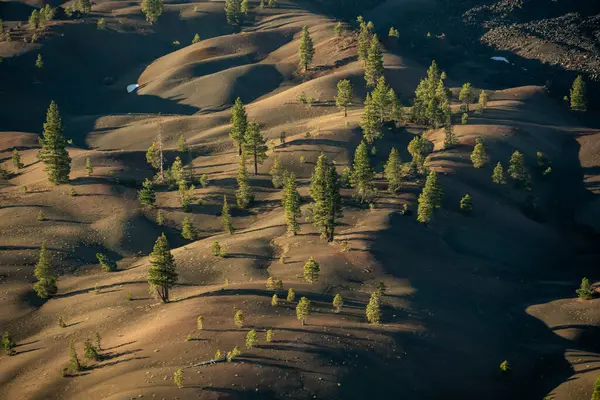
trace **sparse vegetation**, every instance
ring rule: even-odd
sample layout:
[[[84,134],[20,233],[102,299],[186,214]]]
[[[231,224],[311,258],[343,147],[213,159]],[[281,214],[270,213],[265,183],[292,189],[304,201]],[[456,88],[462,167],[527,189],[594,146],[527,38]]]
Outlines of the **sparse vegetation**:
[[[471,196],[467,193],[460,201],[460,209],[463,213],[468,214],[472,213],[473,209],[473,206]]]
[[[502,185],[506,183],[504,172],[504,170],[501,163],[499,161],[496,166],[494,168],[492,176],[492,180],[494,183]]]
[[[67,326],[65,322],[63,317],[61,316],[59,316],[57,322],[58,326],[62,328],[65,328]]]
[[[570,104],[571,110],[582,112],[585,112],[587,109],[586,84],[581,75],[579,75],[573,83],[570,93]]]
[[[391,38],[399,38],[399,31],[393,27],[390,27],[390,29],[388,35]]]
[[[97,29],[102,30],[106,29],[106,22],[104,18],[99,18],[97,22]]]
[[[481,138],[476,138],[476,144],[470,157],[474,167],[476,168],[480,168],[484,167],[488,160],[485,147]]]
[[[225,8],[227,23],[231,25],[238,25],[242,24],[243,14],[240,0],[226,0],[225,4]]]
[[[272,177],[272,181],[274,188],[278,189],[284,186],[284,170],[279,159],[278,155],[275,155],[273,162],[272,168],[270,169],[270,173]]]
[[[193,38],[192,43],[193,44],[199,43],[201,40],[201,39],[198,33],[196,33]]]
[[[506,374],[507,374],[511,371],[511,367],[508,361],[506,360],[504,360],[500,365],[499,370],[500,368],[501,373]]]
[[[309,189],[309,193],[314,202],[312,205],[312,220],[314,224],[319,230],[322,236],[329,242],[334,241],[336,222],[337,218],[341,218],[343,215],[341,204],[339,177],[333,164],[332,164],[322,152],[317,161],[316,167],[311,177],[311,181]]]
[[[151,208],[155,206],[156,200],[156,194],[154,190],[153,183],[147,178],[142,185],[142,189],[138,191],[138,200],[142,206]]]
[[[353,89],[352,85],[349,80],[345,79],[341,80],[337,83],[337,93],[335,97],[336,106],[344,110],[344,117],[347,117],[347,111],[348,107],[352,104],[352,97]]]
[[[243,311],[242,310],[238,310],[235,315],[234,318],[234,323],[238,329],[244,328],[243,327],[245,323],[245,315]]]
[[[204,319],[203,316],[198,316],[197,319],[197,330],[202,330],[203,328],[203,323]]]
[[[287,298],[286,296],[286,301],[290,302],[294,302],[295,300],[295,292],[293,288],[289,288],[288,291]]]
[[[487,107],[489,99],[489,96],[485,90],[482,90],[480,93],[478,102],[479,108],[479,112],[483,112]]]
[[[473,102],[474,98],[474,94],[473,89],[471,83],[466,82],[468,83],[463,84],[463,85],[459,94],[459,100],[460,100],[462,104],[461,109],[466,112],[469,112],[469,104]]]
[[[238,188],[236,192],[236,198],[238,207],[244,209],[248,208],[254,199],[249,182],[248,172],[246,166],[246,156],[244,152],[239,158],[239,164],[236,177]]]
[[[301,199],[296,186],[296,177],[294,173],[291,173],[289,177],[286,179],[284,191],[284,198],[283,203],[285,211],[285,217],[288,235],[295,236],[300,230],[300,225],[299,220],[301,217],[301,212],[300,205]]]
[[[230,130],[229,135],[233,142],[237,145],[238,149],[238,154],[242,155],[243,148],[245,137],[246,130],[248,125],[248,121],[247,116],[244,105],[241,99],[238,96],[232,109],[231,126]]]
[[[268,149],[265,138],[261,135],[259,124],[251,121],[247,126],[244,138],[244,149],[245,155],[249,157],[253,160],[254,168],[254,175],[258,175],[258,165],[263,163],[268,158],[266,153]]]
[[[388,191],[393,194],[398,193],[400,190],[402,183],[402,165],[400,157],[399,152],[393,147],[390,153],[387,161],[384,167],[384,174],[386,179],[388,183]]]
[[[277,294],[274,294],[272,297],[271,302],[271,306],[275,307],[278,306],[279,300]]]
[[[38,214],[36,219],[38,219],[36,220],[42,222],[46,220],[45,214],[44,214],[43,210],[40,210]]]
[[[375,172],[372,166],[371,168],[369,155],[366,143],[363,140],[357,148],[354,157],[354,161],[352,169],[352,174],[350,178],[350,183],[356,190],[355,195],[362,203],[369,202],[374,197],[376,192],[374,184]]]
[[[446,150],[451,149],[455,147],[459,144],[459,142],[454,133],[454,129],[452,124],[449,122],[445,124],[444,129],[445,136],[444,137],[444,149]]]
[[[430,222],[433,216],[433,211],[441,206],[441,202],[443,197],[443,189],[438,181],[437,174],[433,169],[428,176],[426,183],[418,199],[418,203],[417,220],[426,225]]]
[[[85,358],[96,361],[100,360],[100,355],[98,349],[92,344],[92,340],[88,338],[84,342],[84,354]]]
[[[516,150],[512,155],[510,161],[508,172],[510,177],[514,180],[522,184],[526,184],[530,181],[530,176],[525,164],[524,158],[523,154]]]
[[[367,54],[366,62],[365,67],[365,79],[368,87],[372,87],[376,85],[378,80],[382,76],[384,71],[383,56],[380,45],[377,35],[373,35],[371,39],[370,45]]]
[[[226,232],[232,235],[234,234],[235,230],[231,218],[229,211],[229,209],[226,196],[224,196],[224,200],[222,210],[221,217],[222,221],[222,225],[225,231]]]

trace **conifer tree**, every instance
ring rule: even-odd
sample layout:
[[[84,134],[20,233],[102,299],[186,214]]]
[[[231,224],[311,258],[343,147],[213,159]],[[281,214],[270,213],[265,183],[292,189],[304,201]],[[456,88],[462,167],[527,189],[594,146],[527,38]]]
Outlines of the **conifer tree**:
[[[156,142],[152,142],[151,146],[148,149],[146,153],[146,159],[147,163],[155,169],[160,169],[160,161],[161,163],[160,156],[158,150],[158,146]]]
[[[180,134],[180,135],[177,142],[177,146],[178,152],[183,153],[188,153],[189,151],[189,147],[186,140],[184,135],[182,134]]]
[[[229,135],[230,137],[238,147],[238,154],[242,155],[244,140],[245,135],[248,124],[247,116],[244,105],[241,99],[238,96],[232,109],[231,126]]]
[[[365,68],[365,79],[368,87],[374,87],[379,79],[379,78],[383,76],[384,69],[383,56],[380,45],[377,35],[373,35],[371,39],[366,61]]]
[[[366,143],[363,141],[357,148],[354,157],[354,161],[352,169],[352,174],[350,180],[352,185],[356,190],[355,196],[361,200],[361,202],[368,202],[375,195],[375,188],[374,184],[375,172],[370,164],[369,154]]]
[[[69,182],[69,176],[71,168],[71,158],[66,150],[67,142],[62,133],[63,129],[58,107],[53,100],[49,107],[43,129],[43,134],[40,141],[42,148],[39,154],[39,158],[45,165],[45,170],[48,176],[48,180],[53,184],[63,184]]]
[[[278,305],[279,300],[277,294],[272,295],[271,306],[275,307],[276,306]]]
[[[77,353],[73,339],[70,339],[69,347],[70,357],[69,370],[75,372],[80,371],[84,368],[83,367],[78,357]]]
[[[157,295],[163,303],[169,302],[169,291],[176,283],[178,279],[178,275],[176,271],[176,267],[175,260],[171,252],[170,246],[163,232],[158,238],[150,255],[150,262],[151,266],[148,272],[148,281],[151,291]]]
[[[459,99],[462,103],[462,107],[467,113],[469,110],[469,104],[473,102],[474,96],[473,89],[471,83],[467,82],[468,83],[464,83],[459,94]]]
[[[45,216],[43,212],[43,210],[40,210],[38,214],[36,220],[42,222],[40,221],[45,221]]]
[[[296,186],[296,176],[292,172],[286,180],[284,201],[285,217],[288,235],[295,236],[300,230],[299,220],[301,216],[301,212],[300,205],[301,199]]]
[[[39,27],[40,23],[40,19],[39,12],[37,9],[34,9],[31,14],[29,18],[29,26],[31,30],[35,30]]]
[[[188,216],[185,216],[182,222],[182,230],[181,234],[184,239],[191,240],[195,240],[197,236],[197,232],[192,222]]]
[[[377,108],[374,103],[370,94],[367,94],[365,101],[365,104],[362,117],[360,123],[361,128],[363,132],[364,139],[368,144],[372,144],[374,140],[382,136],[381,128],[381,124],[378,115]]]
[[[480,137],[476,139],[476,144],[470,157],[474,167],[477,168],[482,168],[486,164],[488,159],[487,156],[483,141]]]
[[[98,349],[97,349],[93,346],[92,341],[91,339],[87,338],[84,342],[84,354],[85,358],[97,361],[100,360],[100,355]]]
[[[371,42],[372,33],[367,23],[361,17],[360,21],[360,28],[358,40],[358,49],[357,51],[359,60],[363,60],[366,63],[368,56],[369,47]]]
[[[20,169],[24,168],[24,164],[22,163],[21,158],[19,151],[15,148],[12,152],[12,159],[13,167],[16,169]]]
[[[510,160],[508,172],[510,177],[515,180],[526,183],[529,179],[529,173],[526,168],[523,154],[516,150],[512,155]]]
[[[150,207],[154,207],[156,202],[156,194],[154,190],[152,181],[147,179],[142,183],[143,188],[138,191],[138,197],[139,201],[142,206]]]
[[[170,176],[173,182],[177,185],[185,184],[188,183],[184,181],[183,164],[179,156],[177,156],[174,161],[170,169]]]
[[[13,340],[8,331],[5,331],[3,335],[2,341],[2,345],[4,349],[6,355],[11,356],[15,355],[16,353],[15,349],[16,345],[16,344]]]
[[[338,37],[341,37],[342,35],[342,24],[341,22],[337,22],[337,24],[335,25],[333,30],[335,35]]]
[[[408,146],[408,150],[412,157],[413,161],[417,166],[422,167],[424,163],[426,158],[433,150],[433,143],[428,140],[422,136],[415,136],[411,141]]]
[[[239,158],[239,165],[236,177],[238,185],[238,189],[236,192],[236,198],[238,207],[245,209],[250,205],[254,198],[253,197],[249,183],[248,173],[246,167],[246,159],[245,154],[241,154],[243,155]]]
[[[246,346],[249,350],[259,344],[256,332],[253,328],[252,330],[251,330],[247,333],[246,340]]]
[[[86,155],[85,162],[86,175],[89,177],[90,176],[93,174],[93,167],[89,155]]]
[[[270,170],[270,173],[272,177],[272,181],[274,188],[278,189],[284,186],[284,170],[282,166],[278,155],[276,153],[275,155],[272,167]]]
[[[412,108],[412,120],[415,122],[432,124],[437,127],[448,118],[443,109],[444,107],[447,115],[449,106],[448,101],[448,91],[444,86],[442,76],[436,62],[433,61],[427,72],[427,77],[421,80],[415,92],[414,104]]]
[[[579,75],[573,83],[570,93],[570,105],[571,109],[575,111],[579,111],[583,112],[587,110],[586,84],[581,75]]]
[[[156,217],[156,222],[158,226],[163,226],[164,224],[164,214],[163,210],[158,209]]]
[[[295,292],[293,288],[289,288],[288,291],[287,298],[286,296],[286,301],[291,302],[293,302],[295,299]]]
[[[200,35],[197,33],[196,32],[193,38],[192,43],[192,44],[196,44],[200,42],[201,40]]]
[[[329,242],[333,241],[335,232],[336,219],[342,217],[341,199],[339,191],[340,189],[340,182],[334,165],[330,163],[326,156],[322,153],[317,160],[317,164],[311,178],[309,193],[314,202],[312,205],[312,220],[314,224],[319,230],[322,236]]]
[[[57,292],[57,288],[56,284],[57,278],[53,273],[47,249],[46,241],[43,241],[40,251],[38,262],[34,269],[34,275],[37,280],[33,287],[38,297],[45,299],[54,296]]]
[[[418,196],[418,202],[417,221],[418,221],[425,225],[429,224],[429,223],[433,217],[433,206],[430,200],[423,189],[422,193]]]
[[[492,178],[492,180],[494,183],[502,185],[506,183],[504,172],[504,170],[500,162],[498,162],[493,171]]]
[[[333,303],[332,303],[336,313],[338,313],[340,312],[342,307],[343,307],[343,300],[342,296],[339,293],[334,296]]]
[[[340,80],[337,84],[337,95],[335,96],[336,106],[344,110],[344,117],[347,117],[347,111],[348,107],[352,104],[352,93],[353,89],[352,85],[350,81],[346,79]]]
[[[404,112],[402,104],[394,91],[391,87],[388,92],[388,103],[390,108],[389,111],[389,119],[397,123],[403,122],[404,118]]]
[[[173,376],[173,380],[176,386],[181,389],[184,385],[184,381],[185,379],[184,374],[182,368],[178,368],[175,372]]]
[[[431,170],[427,178],[425,186],[424,191],[430,199],[431,203],[434,208],[440,208],[444,193],[443,189],[439,183],[437,174],[435,170]]]
[[[588,300],[592,299],[594,291],[593,287],[590,283],[588,278],[584,277],[581,282],[580,288],[576,290],[576,292],[580,299],[584,300]]]
[[[235,231],[235,229],[233,225],[229,211],[229,209],[226,196],[224,194],[224,201],[223,205],[221,218],[222,220],[222,225],[225,231],[226,232],[232,235]]]
[[[390,29],[388,35],[391,38],[399,38],[399,34],[398,30],[393,27],[390,27]]]
[[[238,310],[234,316],[234,324],[240,329],[244,326],[245,322],[245,315],[243,311],[242,310]]]
[[[241,13],[245,15],[246,16],[248,15],[250,7],[249,6],[249,1],[247,0],[242,0],[241,2],[240,9]]]
[[[271,343],[273,341],[274,333],[272,329],[268,329],[265,335],[265,342],[267,343]]]
[[[142,10],[146,17],[146,19],[150,24],[154,24],[162,14],[163,10],[163,0],[142,0],[141,6]]]
[[[247,156],[253,159],[254,167],[254,175],[258,175],[258,164],[262,164],[268,158],[266,153],[268,149],[265,138],[261,135],[259,124],[254,122],[250,122],[247,127],[244,138],[244,150]]]
[[[311,256],[304,266],[303,273],[304,280],[310,283],[314,283],[318,282],[320,269],[319,263],[316,262],[312,256]]]
[[[488,103],[489,99],[489,96],[485,90],[482,90],[480,93],[478,103],[480,112],[487,108]]]
[[[299,50],[300,66],[307,72],[312,61],[314,54],[314,47],[312,39],[310,36],[307,25],[302,27],[302,33]]]
[[[219,242],[218,241],[214,241],[212,244],[211,249],[213,256],[220,257],[221,255],[221,246]]]
[[[380,296],[376,291],[371,294],[370,300],[366,308],[366,315],[368,322],[375,325],[380,323],[381,319],[381,303]]]
[[[382,76],[377,80],[377,84],[371,95],[371,99],[377,113],[379,119],[381,124],[382,123],[389,118],[390,112],[392,104],[390,101],[390,92],[391,88],[387,85],[383,76]]]
[[[399,152],[393,147],[386,163],[384,167],[384,174],[386,179],[388,183],[388,191],[395,194],[399,192],[402,182],[402,166],[400,157]]]
[[[449,122],[445,125],[444,130],[445,134],[444,139],[444,149],[448,150],[454,147],[459,144],[459,142],[454,133],[453,125]]]
[[[473,207],[471,195],[467,194],[460,200],[460,209],[463,213],[468,214],[472,213]]]
[[[310,302],[306,297],[302,297],[298,304],[297,303],[296,311],[297,319],[300,320],[302,325],[305,325],[306,321],[308,318],[310,314]]]

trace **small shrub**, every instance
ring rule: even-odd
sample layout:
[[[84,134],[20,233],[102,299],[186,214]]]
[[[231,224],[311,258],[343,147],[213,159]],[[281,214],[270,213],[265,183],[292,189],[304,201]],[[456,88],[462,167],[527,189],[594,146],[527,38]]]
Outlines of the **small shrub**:
[[[279,260],[280,264],[285,264],[285,256],[283,255],[281,256],[280,256]]]
[[[101,345],[101,337],[99,333],[97,332],[96,331],[94,339],[95,341],[95,347],[100,351],[102,350]]]
[[[100,294],[100,291],[98,283],[96,283],[94,287],[94,293],[96,294]]]
[[[282,280],[277,280],[275,283],[275,290],[283,290],[283,284]]]
[[[42,210],[40,210],[37,216],[37,221],[40,221],[41,222],[46,220],[45,215]]]
[[[468,122],[469,117],[467,113],[463,113],[461,119],[461,124],[465,125],[469,123]]]
[[[175,40],[172,42],[173,46],[180,46],[180,42],[179,40]]]
[[[173,376],[173,380],[175,384],[178,388],[182,388],[184,384],[184,374],[182,368],[178,368],[174,374]]]
[[[246,338],[246,345],[247,349],[251,349],[259,343],[256,332],[255,330],[252,330],[248,332]]]
[[[274,307],[278,305],[278,300],[279,302],[277,294],[274,294],[271,301],[271,306],[275,306]]]
[[[192,41],[192,44],[195,44],[200,42],[201,41],[200,37],[198,33],[196,33]]]
[[[190,334],[188,334],[185,340],[187,341],[185,342],[188,342],[192,340],[193,338],[194,337]]]
[[[273,340],[274,333],[273,330],[269,329],[270,330],[267,330],[265,337],[265,342],[267,343],[271,343]]]
[[[473,206],[471,196],[467,193],[460,201],[460,209],[462,213],[468,214],[472,213],[473,209]]]
[[[580,288],[576,290],[576,292],[580,299],[584,300],[588,300],[592,299],[594,291],[593,287],[590,283],[588,278],[584,277],[581,282]]]
[[[223,355],[220,349],[217,349],[214,356],[213,360],[219,360],[223,358]]]
[[[303,164],[305,163],[305,157],[303,156],[301,156],[299,160],[300,163]]]
[[[266,290],[275,290],[275,281],[273,277],[269,277],[266,282]]]
[[[102,30],[106,29],[106,22],[104,18],[100,18],[97,22],[97,29]]]
[[[311,138],[311,134],[308,130],[305,134],[305,138]]]
[[[131,292],[127,292],[129,293],[127,294],[125,299],[128,301],[132,301],[133,299],[132,293]]]
[[[506,360],[505,360],[500,364],[499,368],[502,374],[507,374],[511,371],[511,367],[508,361]]]
[[[105,254],[101,253],[97,253],[96,256],[101,266],[101,270],[105,272],[110,272],[114,271],[118,268],[117,267],[116,263],[111,262],[109,258]]]
[[[380,281],[377,286],[376,289],[377,293],[381,296],[385,295],[387,288],[384,282],[382,281]]]
[[[289,288],[286,300],[289,302],[293,302],[295,299],[295,292],[293,288]]]
[[[336,313],[338,313],[340,312],[342,307],[343,307],[343,300],[342,296],[338,293],[339,294],[336,294],[333,300],[333,306]]]
[[[236,326],[240,329],[244,326],[245,320],[245,315],[243,311],[242,310],[238,310],[235,315],[234,318],[234,322]]]
[[[307,97],[304,91],[303,91],[297,96],[297,100],[302,104],[306,104],[307,102]]]
[[[8,331],[5,331],[3,337],[2,341],[2,345],[7,356],[12,356],[16,354],[16,352],[14,349],[16,346],[16,344],[12,339]]]
[[[77,195],[77,194],[74,188],[72,187],[70,187],[68,192],[70,197],[76,197]]]
[[[241,351],[239,350],[238,346],[235,346],[231,351],[227,353],[227,362],[231,362],[234,359],[241,355]]]
[[[70,342],[69,346],[70,356],[70,361],[69,366],[68,368],[70,372],[75,372],[80,371],[84,368],[78,357],[73,339],[71,339]]]
[[[209,184],[209,180],[207,175],[206,174],[202,174],[199,179],[199,181],[200,185],[204,188],[208,186]]]
[[[198,316],[197,319],[197,328],[198,330],[202,330],[203,328],[203,316]]]
[[[64,328],[66,327],[66,324],[62,316],[59,316],[57,322],[59,327]]]

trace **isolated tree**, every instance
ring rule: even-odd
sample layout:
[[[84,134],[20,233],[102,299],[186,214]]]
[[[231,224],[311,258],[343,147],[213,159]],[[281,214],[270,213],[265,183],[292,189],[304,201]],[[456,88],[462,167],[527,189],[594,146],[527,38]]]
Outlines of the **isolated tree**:
[[[367,94],[364,105],[363,114],[361,118],[360,125],[363,132],[363,138],[368,144],[372,144],[374,140],[382,136],[381,125],[378,115],[377,107],[374,103],[370,94]]]
[[[467,194],[460,200],[460,209],[463,213],[468,214],[472,213],[473,207],[471,195]]]
[[[362,141],[355,151],[353,167],[352,168],[352,174],[350,180],[352,187],[354,187],[356,191],[355,196],[361,200],[361,202],[368,202],[375,195],[375,188],[374,184],[375,172],[370,163],[369,154],[366,143]]]
[[[163,10],[163,0],[142,0],[141,6],[142,10],[146,17],[146,19],[150,24],[154,24],[162,14]]]
[[[299,220],[301,216],[301,211],[300,206],[301,198],[296,186],[296,177],[294,173],[291,173],[287,180],[286,178],[284,203],[286,226],[287,224],[287,234],[294,237],[300,230]]]
[[[77,354],[77,353],[73,339],[70,339],[69,345],[70,359],[69,366],[69,370],[74,372],[83,370],[83,366],[81,363]]]
[[[265,342],[267,343],[271,343],[273,340],[274,335],[274,331],[271,329],[270,329],[266,331],[265,338]]]
[[[85,162],[86,175],[89,177],[90,176],[93,174],[93,167],[89,155],[86,155]]]
[[[483,111],[487,107],[489,99],[489,96],[485,90],[481,90],[479,97],[478,103],[479,107],[479,111]]]
[[[382,281],[380,281],[377,285],[376,289],[377,293],[381,296],[384,296],[387,289],[387,288],[384,282]]]
[[[37,280],[33,287],[38,297],[45,299],[54,296],[57,292],[57,288],[56,284],[57,278],[53,273],[47,249],[46,241],[44,240],[41,247],[38,261],[34,269],[34,275]]]
[[[16,169],[21,169],[25,166],[24,165],[21,160],[21,157],[19,152],[15,147],[12,152],[12,159],[13,167]]]
[[[353,89],[352,85],[350,81],[346,79],[340,80],[337,84],[337,95],[335,96],[336,106],[344,110],[344,117],[347,117],[347,111],[348,107],[352,104],[352,95]]]
[[[589,281],[589,279],[584,277],[581,282],[580,288],[576,290],[576,292],[580,299],[584,300],[588,300],[592,299],[594,291],[593,287],[592,286]]]
[[[480,137],[476,139],[476,144],[470,157],[474,167],[477,168],[482,168],[486,164],[488,159],[487,156],[483,141]]]
[[[526,168],[523,154],[516,150],[512,155],[510,160],[508,172],[510,177],[515,180],[521,182],[527,182],[529,179],[529,173]]]
[[[366,308],[366,316],[369,323],[374,324],[379,324],[381,320],[381,302],[379,293],[373,292],[371,295],[370,300]]]
[[[90,338],[86,338],[84,342],[84,356],[85,358],[97,361],[100,360],[100,355],[98,349],[92,344],[92,340]]]
[[[333,29],[334,33],[337,37],[341,37],[343,33],[343,29],[342,22],[337,22]]]
[[[300,320],[302,325],[305,325],[306,321],[308,318],[310,314],[310,301],[306,297],[302,297],[298,303],[296,309],[296,311],[297,319]]]
[[[507,374],[511,371],[511,367],[508,361],[506,360],[505,360],[500,364],[499,368],[501,373],[506,374]]]
[[[230,212],[229,214],[229,209],[226,196],[224,194],[224,202],[223,204],[221,217],[222,221],[222,225],[225,231],[232,235],[235,231],[235,229],[232,222]]]
[[[262,164],[267,158],[267,153],[268,147],[266,144],[266,139],[261,135],[259,123],[251,122],[247,126],[244,138],[244,150],[247,156],[253,159],[254,167],[254,175],[258,175],[258,164]]]
[[[29,26],[31,30],[35,30],[39,27],[40,23],[40,19],[39,12],[37,9],[34,9],[31,14],[29,18]]]
[[[184,239],[191,240],[195,240],[197,236],[197,232],[192,222],[188,216],[185,216],[182,222],[182,228],[181,235]]]
[[[319,263],[315,261],[313,257],[311,256],[304,266],[303,270],[303,274],[304,280],[310,283],[314,283],[318,282],[320,269]]]
[[[173,376],[173,380],[175,384],[178,388],[183,388],[184,384],[184,378],[185,380],[184,374],[182,368],[178,368],[175,372]]]
[[[11,356],[15,355],[16,353],[15,349],[16,345],[16,344],[13,340],[8,331],[5,331],[3,335],[2,341],[2,345],[4,349],[6,355]]]
[[[293,288],[289,288],[288,291],[287,298],[286,296],[286,301],[291,302],[293,302],[295,299],[295,292]]]
[[[241,13],[247,16],[249,12],[250,7],[249,6],[249,1],[247,0],[242,0],[241,2],[240,9]]]
[[[501,185],[506,183],[505,177],[504,170],[500,162],[498,162],[493,171],[492,177],[492,181],[497,184]]]
[[[276,306],[278,305],[279,300],[277,294],[272,295],[271,306],[275,307]]]
[[[402,166],[400,156],[398,151],[393,147],[390,153],[387,161],[384,166],[384,175],[388,183],[388,191],[391,193],[398,193],[402,184]]]
[[[246,338],[246,346],[249,350],[256,346],[259,343],[256,332],[253,328],[252,330],[251,330],[247,333]]]
[[[160,169],[161,162],[160,158],[160,154],[158,148],[158,146],[156,142],[152,142],[151,146],[148,149],[146,153],[146,159],[147,163],[155,169],[158,170]]]
[[[444,130],[445,135],[444,138],[444,149],[450,149],[458,145],[460,143],[459,142],[454,133],[454,129],[452,124],[449,122],[445,125]]]
[[[302,31],[299,50],[300,66],[307,72],[312,61],[314,54],[314,47],[312,39],[310,36],[307,26],[303,26]]]
[[[464,83],[459,94],[459,99],[462,103],[462,106],[464,110],[468,112],[469,110],[469,105],[474,99],[474,94],[473,89],[471,83],[467,82],[468,83]]]
[[[332,303],[336,313],[339,313],[344,304],[342,296],[339,293],[334,296],[333,303]]]
[[[41,70],[44,68],[44,64],[43,59],[41,54],[38,54],[37,57],[36,61],[35,66],[37,69]]]
[[[40,221],[45,221],[46,218],[44,212],[43,214],[43,210],[40,210],[36,218],[36,220],[42,222]]]
[[[365,79],[368,87],[374,87],[381,76],[383,76],[384,68],[383,56],[380,44],[377,35],[373,35],[371,39],[366,61],[365,68]]]
[[[361,17],[360,24],[358,42],[358,47],[357,51],[359,59],[365,61],[365,64],[368,57],[369,46],[371,42],[372,32],[367,23]]]
[[[245,135],[248,124],[247,116],[244,105],[241,99],[238,96],[232,109],[231,126],[229,135],[230,137],[238,147],[238,154],[242,156],[242,153]]]
[[[343,216],[341,205],[340,186],[340,181],[334,165],[333,165],[322,152],[317,161],[317,164],[313,172],[309,189],[309,193],[314,202],[312,205],[312,222],[319,230],[322,236],[329,242],[333,241],[335,233],[336,220]]]
[[[583,112],[587,110],[586,84],[581,75],[579,75],[573,83],[570,93],[570,105],[571,109],[575,111],[579,111]]]
[[[142,206],[150,207],[154,207],[156,202],[156,194],[154,190],[152,181],[146,179],[142,185],[142,189],[138,191],[138,200]]]
[[[178,275],[176,271],[176,267],[175,260],[170,250],[170,246],[164,233],[158,238],[150,255],[150,262],[151,266],[148,272],[148,282],[150,286],[150,291],[154,293],[160,298],[163,303],[169,302],[169,291],[176,283],[178,279]]]
[[[388,35],[391,38],[399,38],[399,31],[393,27],[390,27],[390,29]]]
[[[69,176],[71,168],[71,158],[66,150],[67,142],[62,133],[63,127],[58,107],[54,101],[52,101],[47,112],[46,121],[43,126],[43,133],[40,139],[41,149],[38,156],[41,161],[45,164],[45,170],[48,176],[48,180],[53,184],[63,184],[69,182]]]
[[[273,186],[277,189],[281,188],[284,184],[284,170],[282,166],[278,155],[275,153],[273,164],[269,172],[270,172],[272,179]]]
[[[243,311],[242,310],[238,310],[234,316],[234,324],[240,329],[244,326],[245,322],[245,315]]]
[[[246,161],[245,154],[241,154],[243,155],[239,158],[239,165],[236,177],[238,188],[236,192],[236,198],[238,207],[245,209],[249,207],[254,198],[253,197],[249,183],[249,179],[248,174],[246,167]]]

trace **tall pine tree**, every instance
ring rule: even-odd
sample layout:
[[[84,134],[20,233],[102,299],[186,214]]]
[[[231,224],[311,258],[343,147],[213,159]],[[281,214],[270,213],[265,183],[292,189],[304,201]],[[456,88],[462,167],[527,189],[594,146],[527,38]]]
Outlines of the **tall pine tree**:
[[[365,68],[365,79],[368,87],[374,87],[381,76],[383,76],[384,69],[383,56],[380,44],[377,35],[372,36],[368,52],[367,57]]]
[[[156,240],[153,251],[150,255],[150,262],[151,266],[148,272],[148,282],[150,286],[150,290],[158,296],[163,303],[169,302],[169,291],[176,283],[178,279],[178,275],[176,269],[175,259],[171,253],[169,244],[164,233]]]
[[[251,157],[253,159],[254,167],[254,175],[258,175],[258,164],[262,164],[267,157],[266,153],[268,149],[265,138],[261,135],[259,124],[254,122],[250,122],[247,127],[244,138],[244,150],[247,156]]]
[[[390,87],[386,84],[385,79],[382,75],[378,80],[375,88],[371,94],[371,99],[378,115],[379,120],[382,125],[384,121],[388,119],[392,105],[390,95]]]
[[[359,21],[360,23],[358,42],[358,49],[357,51],[359,59],[366,62],[368,55],[369,46],[371,42],[372,33],[370,28],[368,24],[360,17]]]
[[[587,109],[586,88],[586,84],[581,75],[579,75],[573,83],[570,93],[570,106],[572,110],[579,111],[586,111]]]
[[[238,154],[241,155],[243,149],[244,139],[248,123],[246,112],[242,100],[238,96],[232,109],[231,126],[229,135],[230,137],[238,147]]]
[[[380,138],[382,135],[381,128],[381,124],[378,117],[377,107],[376,107],[370,94],[367,94],[365,101],[365,104],[362,117],[360,123],[361,128],[363,132],[363,138],[368,144],[372,144],[376,138]]]
[[[57,278],[53,273],[47,249],[46,241],[43,241],[39,256],[38,262],[35,266],[34,271],[34,275],[37,280],[33,287],[35,292],[40,298],[45,299],[54,296],[57,292],[57,288],[56,284]]]
[[[496,184],[502,185],[506,183],[504,171],[502,164],[499,161],[496,166],[494,168],[492,176],[492,181]]]
[[[238,185],[238,189],[236,193],[237,206],[243,209],[247,209],[253,200],[253,196],[251,192],[251,187],[250,187],[248,174],[246,166],[246,157],[244,153],[239,159],[239,165],[236,178]]]
[[[474,94],[473,89],[471,83],[467,82],[468,83],[464,83],[459,94],[459,100],[461,101],[463,110],[467,112],[469,111],[469,105],[474,99]]]
[[[281,188],[284,184],[284,170],[281,164],[279,157],[276,152],[274,159],[272,167],[271,166],[270,172],[272,179],[273,186],[277,189]]]
[[[398,193],[400,189],[402,182],[402,166],[400,157],[399,153],[396,148],[392,148],[391,152],[385,165],[384,170],[385,177],[388,183],[388,191],[391,193]]]
[[[350,81],[346,79],[340,80],[337,84],[337,95],[335,96],[336,106],[344,110],[344,117],[347,117],[347,111],[348,107],[352,104],[352,93],[353,89],[352,85]]]
[[[232,235],[233,235],[235,231],[229,210],[229,206],[228,205],[226,196],[224,194],[224,201],[222,209],[221,217],[222,221],[222,225],[225,231],[226,232]]]
[[[285,191],[284,201],[285,217],[287,228],[287,233],[291,236],[295,236],[300,230],[299,220],[301,216],[301,212],[300,205],[301,199],[296,186],[296,176],[292,172],[286,180],[284,191]]]
[[[312,205],[312,220],[314,224],[319,230],[322,236],[329,242],[333,241],[334,237],[337,218],[341,218],[343,216],[341,204],[340,187],[339,177],[333,164],[329,162],[325,154],[321,153],[317,161],[317,164],[313,172],[309,189],[309,193],[314,202]]]
[[[487,162],[487,156],[483,141],[480,137],[476,139],[476,144],[470,157],[474,167],[477,168],[482,168]]]
[[[366,143],[363,141],[357,148],[355,152],[351,178],[351,184],[356,190],[355,196],[361,200],[361,202],[367,202],[371,200],[375,193],[375,189],[374,182],[375,172],[370,164],[369,153]]]
[[[314,54],[314,47],[312,39],[310,36],[307,26],[303,26],[302,31],[299,50],[300,66],[307,72],[312,61]]]
[[[237,25],[241,24],[242,20],[242,15],[241,4],[240,0],[226,0],[225,7],[226,17],[228,24],[233,25]]]
[[[142,189],[138,191],[138,200],[142,206],[150,207],[154,207],[156,200],[156,194],[154,190],[152,181],[146,179],[142,185]]]
[[[46,121],[43,126],[43,135],[40,139],[40,143],[42,147],[39,153],[39,158],[45,165],[45,170],[48,176],[48,180],[53,184],[63,184],[69,182],[69,176],[71,169],[71,158],[66,150],[67,142],[62,134],[63,127],[58,107],[54,101],[52,101],[47,112]]]

